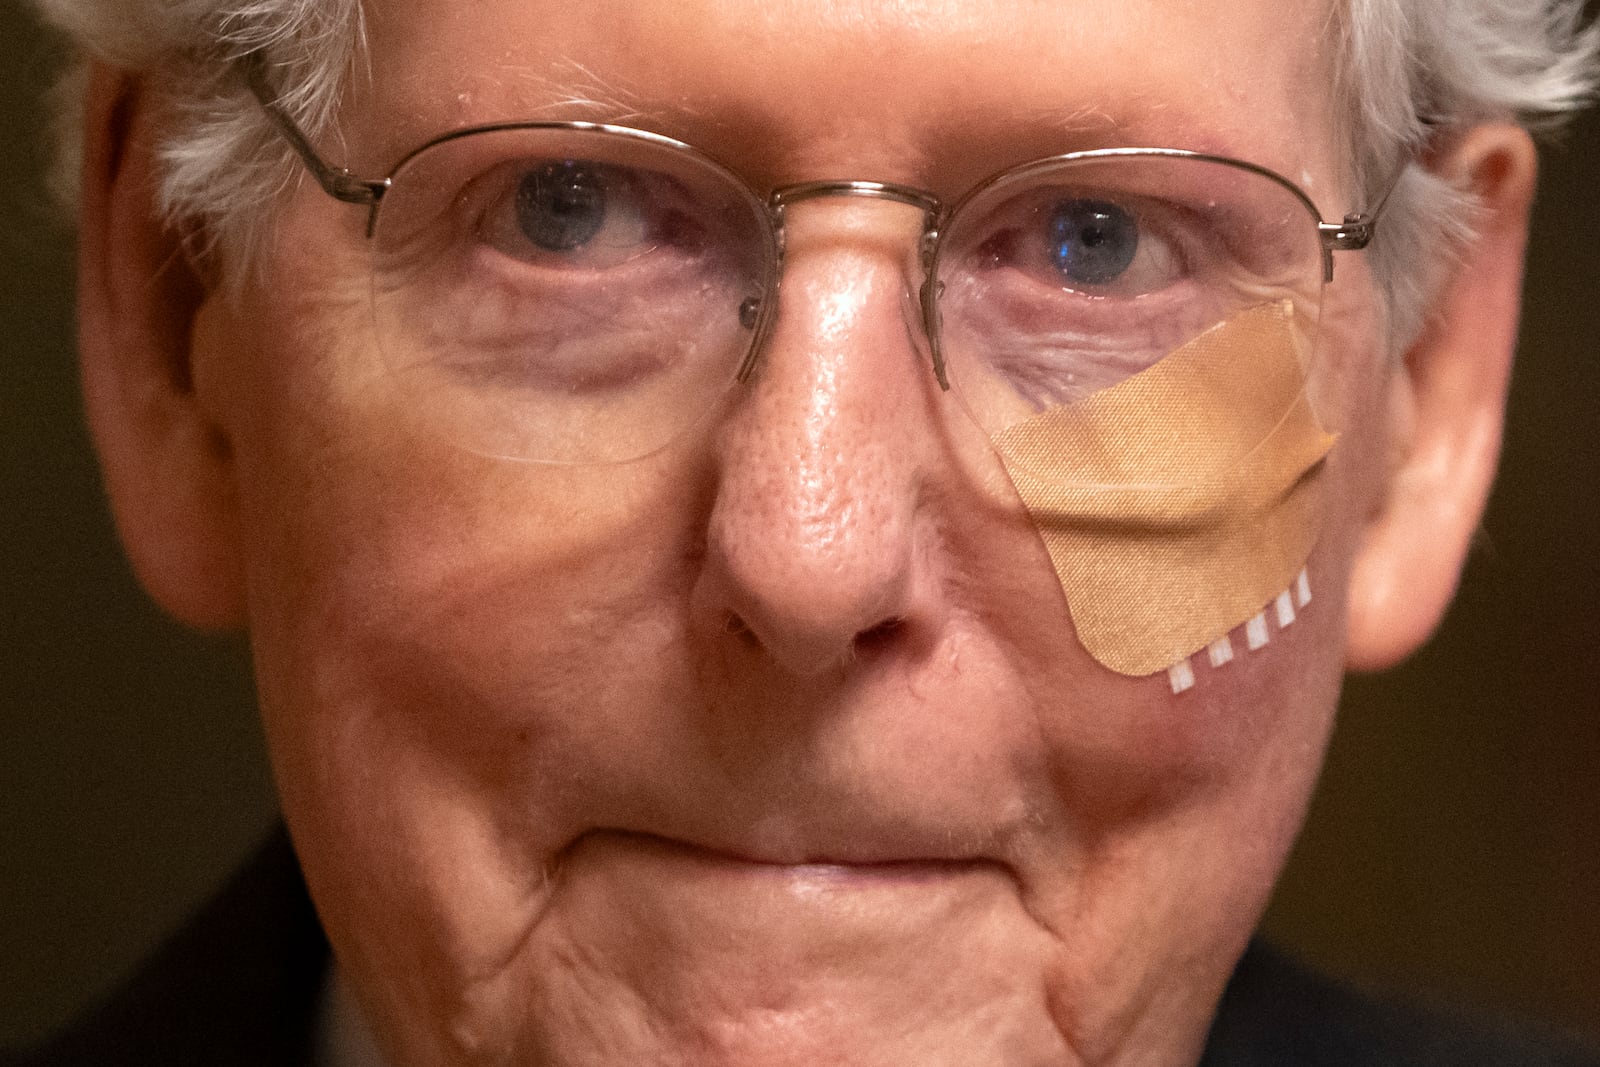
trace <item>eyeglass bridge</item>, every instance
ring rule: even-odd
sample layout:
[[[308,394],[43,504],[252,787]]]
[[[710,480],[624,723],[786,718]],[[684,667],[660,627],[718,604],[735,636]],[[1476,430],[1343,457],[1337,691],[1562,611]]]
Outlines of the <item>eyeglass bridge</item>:
[[[933,277],[933,261],[946,211],[943,201],[927,191],[901,184],[860,180],[816,180],[778,187],[769,194],[766,203],[775,224],[773,228],[780,271],[785,248],[786,231],[783,222],[786,209],[796,204],[825,197],[844,196],[891,201],[919,209],[924,213],[923,234],[918,246],[919,262],[924,272],[924,280],[918,291],[918,300],[935,376],[942,390],[949,391],[950,384],[939,340],[936,297],[944,285]],[[761,322],[761,303],[778,295],[770,294],[749,298],[739,306],[740,323],[751,329]],[[752,373],[758,357],[762,338],[758,338],[738,370],[737,379],[742,382]]]
[[[937,242],[937,232],[946,212],[942,200],[928,192],[908,185],[862,180],[817,180],[781,186],[771,191],[766,202],[775,222],[780,254],[783,250],[783,229],[781,222],[788,207],[805,201],[835,196],[847,196],[891,201],[920,209],[925,215],[924,235],[919,249],[924,266],[929,264],[932,251]]]

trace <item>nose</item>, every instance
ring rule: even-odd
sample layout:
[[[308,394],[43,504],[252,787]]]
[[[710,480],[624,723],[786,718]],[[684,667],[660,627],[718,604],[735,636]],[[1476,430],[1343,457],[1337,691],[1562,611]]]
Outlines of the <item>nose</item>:
[[[706,556],[695,593],[700,618],[753,644],[789,675],[810,677],[899,639],[925,622],[921,606],[919,488],[929,469],[937,384],[914,337],[914,250],[919,213],[900,205],[838,201],[795,207],[786,219],[786,261],[778,317],[757,367],[719,439],[717,485],[706,532]]]

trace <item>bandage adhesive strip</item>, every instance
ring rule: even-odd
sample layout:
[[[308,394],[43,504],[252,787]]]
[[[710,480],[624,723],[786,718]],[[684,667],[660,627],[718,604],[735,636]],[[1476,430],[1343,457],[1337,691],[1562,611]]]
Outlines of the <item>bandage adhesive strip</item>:
[[[1257,615],[1304,568],[1320,525],[1326,455],[1337,438],[1323,430],[1310,407],[1290,304],[1283,302],[1249,308],[1195,338],[1142,372],[1081,400],[1047,409],[998,433],[993,443],[1047,549],[1081,643],[1098,662],[1124,675],[1143,676],[1163,671]]]

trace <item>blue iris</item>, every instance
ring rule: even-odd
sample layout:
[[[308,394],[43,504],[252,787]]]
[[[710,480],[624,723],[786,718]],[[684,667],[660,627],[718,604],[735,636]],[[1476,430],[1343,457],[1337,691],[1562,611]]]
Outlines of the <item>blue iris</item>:
[[[533,244],[546,251],[567,251],[577,248],[591,240],[602,228],[606,215],[606,189],[594,165],[576,161],[547,162],[522,177],[516,193],[516,212],[518,227]]]
[[[1133,262],[1139,243],[1138,225],[1132,215],[1113,203],[1088,199],[1076,199],[1057,203],[1049,221],[1049,254],[1054,265],[1070,284],[1102,286],[1116,280]]]

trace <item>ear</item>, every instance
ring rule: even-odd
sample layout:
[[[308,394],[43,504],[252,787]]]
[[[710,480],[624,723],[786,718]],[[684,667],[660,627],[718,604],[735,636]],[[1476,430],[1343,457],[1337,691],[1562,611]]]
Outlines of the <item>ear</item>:
[[[1416,650],[1436,628],[1454,595],[1464,560],[1480,521],[1497,465],[1518,319],[1527,220],[1537,173],[1535,149],[1525,130],[1496,123],[1469,129],[1429,163],[1431,170],[1472,194],[1477,204],[1474,231],[1438,294],[1423,333],[1389,377],[1389,413],[1393,455],[1388,492],[1367,527],[1350,583],[1348,666],[1361,671],[1390,667]]]
[[[183,622],[207,628],[235,627],[242,621],[244,598],[228,443],[198,404],[190,372],[190,336],[195,314],[206,294],[184,254],[179,237],[161,217],[157,204],[156,121],[148,94],[127,74],[96,64],[87,96],[79,228],[79,348],[86,411],[119,534],[139,580],[158,603]]]

